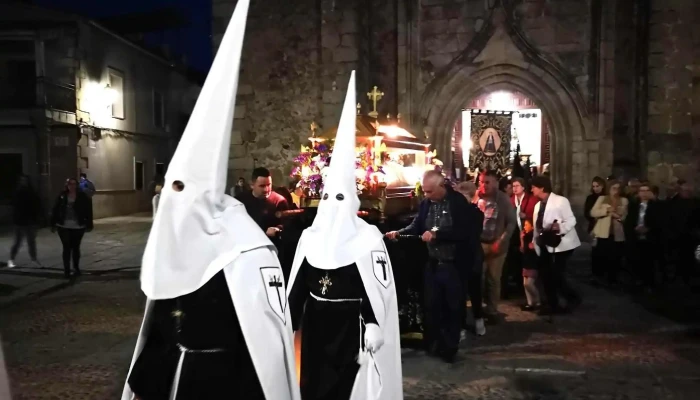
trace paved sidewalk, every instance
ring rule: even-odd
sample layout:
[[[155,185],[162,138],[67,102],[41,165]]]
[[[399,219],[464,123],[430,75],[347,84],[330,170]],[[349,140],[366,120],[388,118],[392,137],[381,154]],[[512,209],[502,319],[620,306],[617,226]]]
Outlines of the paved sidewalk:
[[[108,279],[115,279],[126,276],[138,276],[142,254],[151,224],[151,213],[146,213],[127,216],[95,220],[93,231],[85,234],[81,248],[81,269],[84,275],[81,280]],[[75,283],[63,278],[62,249],[60,240],[56,234],[46,228],[39,231],[37,237],[37,246],[38,258],[43,267],[38,267],[30,262],[26,244],[23,244],[15,261],[18,266],[12,269],[5,268],[13,240],[12,233],[6,230],[0,237],[0,308],[4,307],[24,298],[41,295],[62,289]]]
[[[505,302],[500,309],[507,315],[505,323],[487,329],[486,337],[469,337],[462,346],[459,363],[448,366],[415,350],[403,350],[403,371],[406,400],[431,399],[449,400],[466,399],[500,400],[551,399],[625,400],[644,399],[697,399],[700,387],[700,335],[696,330],[647,312],[626,295],[579,284],[585,302],[575,314],[556,318],[550,323],[520,309],[515,301]],[[86,236],[84,247],[84,276],[74,282],[63,279],[58,239],[45,230],[40,235],[40,256],[48,268],[41,270],[27,266],[26,249],[16,270],[0,267],[0,328],[14,393],[14,400],[67,399],[105,400],[118,398],[131,358],[143,311],[144,299],[138,284],[138,267],[150,224],[148,216],[132,216],[98,221],[95,231]],[[584,247],[575,255],[571,266],[575,276],[585,276],[587,251]],[[0,245],[9,248],[9,238],[2,237]]]

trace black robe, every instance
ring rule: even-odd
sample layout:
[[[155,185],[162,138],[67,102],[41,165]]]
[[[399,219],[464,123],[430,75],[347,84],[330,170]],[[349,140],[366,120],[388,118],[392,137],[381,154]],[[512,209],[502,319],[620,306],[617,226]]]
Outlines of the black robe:
[[[350,398],[355,380],[359,369],[358,359],[364,327],[360,321],[360,316],[366,325],[377,322],[356,264],[352,264],[335,270],[325,270],[314,268],[304,259],[294,282],[288,299],[293,323],[293,330],[298,330],[300,321],[302,326],[301,373],[300,389],[303,400],[346,400]],[[327,301],[317,300],[314,296],[324,299],[345,301]],[[330,283],[324,292],[324,281]]]
[[[133,392],[142,400],[168,400],[181,352],[179,345],[194,351],[185,353],[178,389],[177,400],[212,400],[229,399],[266,400],[262,390],[243,336],[224,273],[222,270],[202,287],[193,293],[173,299],[155,301],[153,308],[146,344],[134,365],[128,381]],[[196,352],[196,351],[217,349],[213,352]]]

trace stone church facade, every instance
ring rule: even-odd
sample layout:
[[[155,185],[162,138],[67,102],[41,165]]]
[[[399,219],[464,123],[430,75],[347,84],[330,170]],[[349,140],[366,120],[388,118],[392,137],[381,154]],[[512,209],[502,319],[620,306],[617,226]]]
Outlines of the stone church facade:
[[[358,98],[365,113],[370,103],[364,94],[376,85],[386,94],[378,106],[381,115],[401,113],[403,122],[411,131],[426,135],[442,160],[449,164],[452,130],[461,110],[474,98],[498,90],[524,92],[542,111],[548,125],[551,143],[551,173],[556,189],[580,204],[587,193],[592,176],[613,174],[648,178],[662,187],[675,177],[696,181],[700,167],[700,2],[687,0],[440,0],[253,0],[247,29],[230,160],[231,182],[239,176],[247,177],[254,166],[270,167],[279,185],[290,171],[291,161],[308,138],[310,122],[315,121],[323,132],[338,123],[350,70],[358,70]],[[235,5],[236,0],[213,0],[213,45],[216,50]]]

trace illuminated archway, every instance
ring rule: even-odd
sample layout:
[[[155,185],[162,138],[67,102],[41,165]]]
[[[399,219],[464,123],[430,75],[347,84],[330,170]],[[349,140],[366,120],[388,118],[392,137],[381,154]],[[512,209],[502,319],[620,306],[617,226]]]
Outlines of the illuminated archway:
[[[509,111],[513,112],[512,135],[511,151],[515,151],[516,146],[520,146],[520,156],[528,156],[533,166],[538,167],[539,173],[543,172],[542,167],[550,164],[550,147],[549,128],[543,117],[541,108],[531,99],[522,93],[500,91],[491,93],[486,93],[471,99],[465,99],[465,110],[460,113],[454,127],[452,142],[454,162],[454,167],[460,170],[458,177],[462,177],[461,172],[468,170],[469,154],[472,147],[471,128],[471,110],[482,110]]]
[[[443,157],[446,164],[450,164],[452,131],[466,99],[476,98],[486,93],[501,91],[520,92],[533,100],[542,110],[551,135],[551,156],[550,171],[554,187],[562,194],[579,197],[585,193],[584,188],[588,187],[589,174],[584,172],[590,157],[584,154],[574,156],[574,148],[582,143],[587,136],[595,137],[583,100],[577,92],[561,82],[553,75],[536,65],[523,62],[523,65],[507,64],[495,64],[477,69],[471,66],[453,64],[443,73],[441,78],[432,82],[425,91],[419,108],[424,128],[429,135],[433,145]]]

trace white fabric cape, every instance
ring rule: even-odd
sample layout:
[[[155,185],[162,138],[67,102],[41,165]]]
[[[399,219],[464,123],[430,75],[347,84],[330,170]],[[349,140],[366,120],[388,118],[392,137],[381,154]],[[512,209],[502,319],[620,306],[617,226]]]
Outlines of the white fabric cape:
[[[270,400],[301,400],[296,373],[293,340],[291,330],[291,318],[288,308],[283,276],[277,256],[271,247],[265,246],[248,251],[228,253],[223,256],[229,260],[223,269],[245,341],[266,398]],[[145,314],[129,373],[145,345],[151,320],[153,301],[147,300]],[[128,377],[121,399],[132,400],[134,395],[129,386]],[[278,291],[268,284],[274,277],[283,284]],[[179,371],[174,380],[175,385],[179,379]]]
[[[4,359],[2,348],[1,339],[0,342],[0,399],[7,400],[11,400],[10,390],[10,386]]]
[[[402,385],[402,372],[398,310],[393,271],[386,248],[383,241],[383,237],[377,228],[361,220],[364,225],[362,232],[378,238],[354,259],[358,269],[373,310],[384,339],[384,344],[380,350],[373,354],[366,353],[360,355],[361,365],[355,382],[350,400],[398,400],[403,399]],[[306,256],[303,249],[312,249],[314,245],[304,242],[310,240],[310,236],[305,235],[306,231],[302,234],[293,263],[288,288],[292,288],[302,263]],[[329,269],[323,266],[313,266],[320,269]],[[385,261],[384,269],[378,261]],[[315,246],[323,246],[323,243],[315,243]]]

